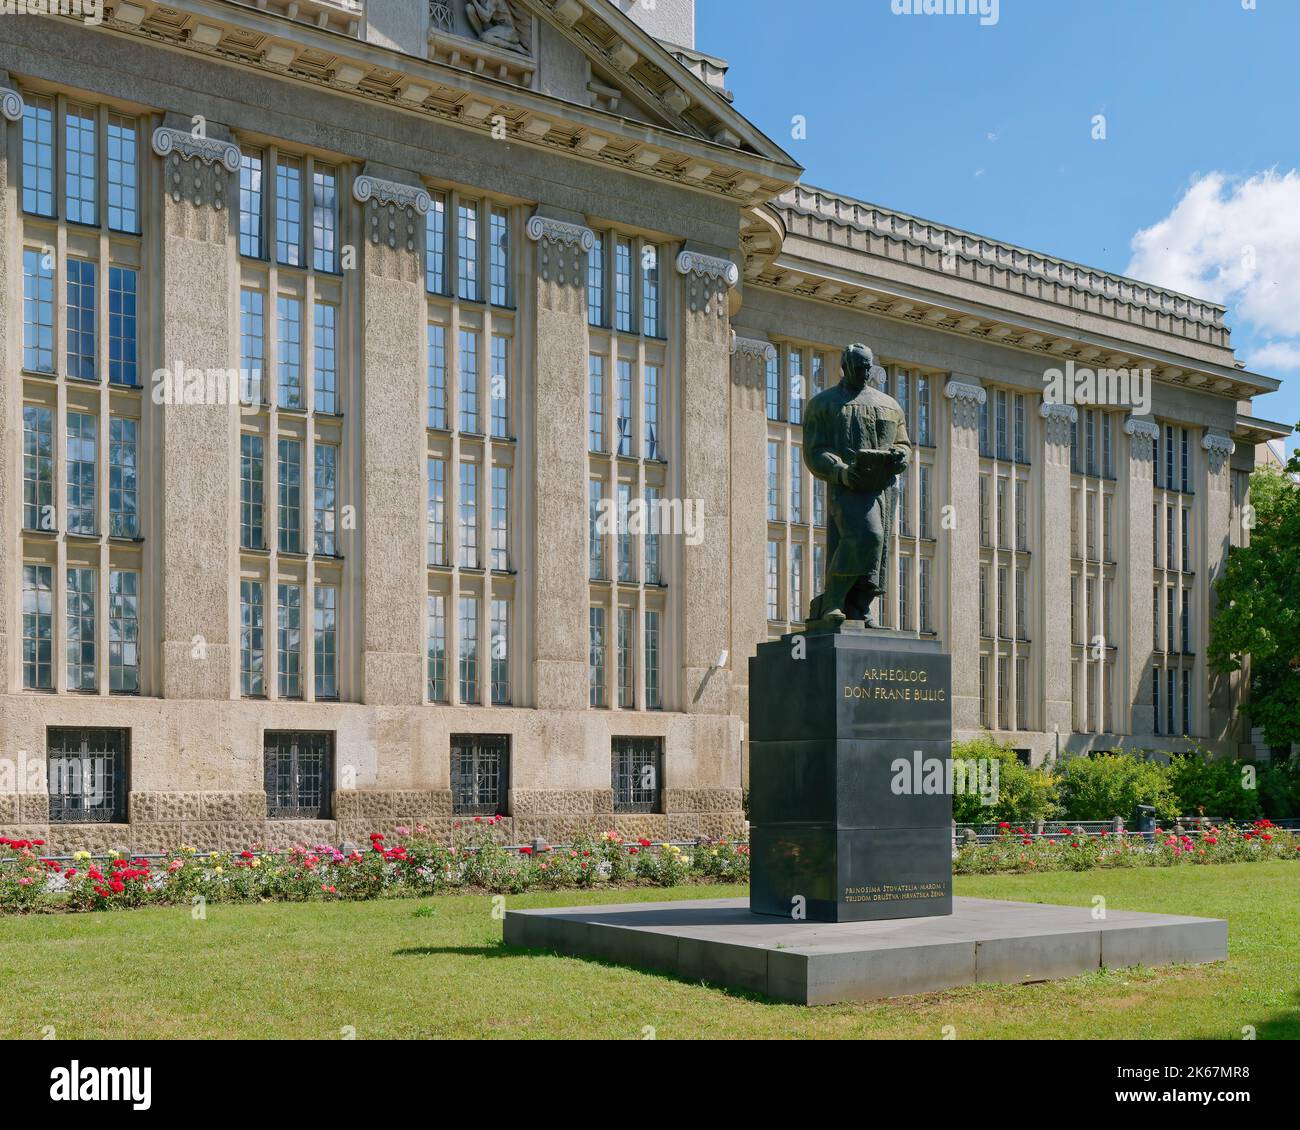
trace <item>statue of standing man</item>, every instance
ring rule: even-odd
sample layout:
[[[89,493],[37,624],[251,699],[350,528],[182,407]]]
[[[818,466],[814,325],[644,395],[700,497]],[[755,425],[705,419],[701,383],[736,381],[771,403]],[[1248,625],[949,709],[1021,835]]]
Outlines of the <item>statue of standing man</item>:
[[[815,396],[807,406],[804,419],[803,458],[811,474],[827,483],[828,503],[826,590],[813,599],[808,620],[838,625],[846,620],[861,620],[868,629],[881,627],[870,612],[873,601],[886,591],[897,476],[908,467],[911,447],[904,414],[897,401],[870,384],[874,361],[872,351],[863,344],[852,344],[843,349],[841,382]]]

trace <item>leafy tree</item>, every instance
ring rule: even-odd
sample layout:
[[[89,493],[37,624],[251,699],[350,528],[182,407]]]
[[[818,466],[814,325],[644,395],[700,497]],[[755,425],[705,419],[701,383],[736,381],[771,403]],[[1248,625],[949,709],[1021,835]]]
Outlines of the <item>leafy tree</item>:
[[[1259,469],[1251,477],[1250,499],[1254,520],[1249,547],[1233,547],[1215,589],[1219,603],[1211,627],[1208,657],[1213,668],[1224,673],[1239,670],[1249,656],[1251,693],[1242,708],[1254,725],[1262,727],[1269,745],[1288,745],[1300,740],[1300,481],[1300,455],[1298,451],[1289,461],[1286,474]]]

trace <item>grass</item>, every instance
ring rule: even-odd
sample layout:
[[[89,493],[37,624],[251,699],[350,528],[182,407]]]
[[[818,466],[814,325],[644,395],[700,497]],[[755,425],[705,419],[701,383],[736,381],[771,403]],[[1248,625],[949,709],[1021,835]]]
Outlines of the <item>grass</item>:
[[[48,1026],[57,1038],[426,1038],[483,1037],[636,1039],[652,1027],[657,1038],[938,1038],[947,1024],[962,1038],[1241,1038],[1243,1026],[1254,1026],[1259,1038],[1300,1038],[1300,873],[1291,862],[957,879],[957,894],[1088,906],[1101,894],[1110,908],[1222,917],[1230,923],[1229,961],[1207,966],[1100,972],[1065,981],[1024,986],[981,986],[885,1002],[810,1009],[606,964],[502,946],[489,897],[458,896],[358,903],[209,906],[206,920],[194,921],[187,908],[0,918],[0,1037],[38,1038]],[[745,895],[744,886],[580,893],[568,891],[511,897],[515,907]]]

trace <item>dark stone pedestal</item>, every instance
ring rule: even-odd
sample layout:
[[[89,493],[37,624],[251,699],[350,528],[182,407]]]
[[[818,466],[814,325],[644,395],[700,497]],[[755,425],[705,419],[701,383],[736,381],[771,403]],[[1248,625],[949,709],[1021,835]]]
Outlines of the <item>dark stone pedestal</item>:
[[[838,631],[812,632],[761,644],[750,664],[749,790],[752,911],[817,922],[848,922],[951,914],[951,664],[937,642],[895,632],[845,627]]]

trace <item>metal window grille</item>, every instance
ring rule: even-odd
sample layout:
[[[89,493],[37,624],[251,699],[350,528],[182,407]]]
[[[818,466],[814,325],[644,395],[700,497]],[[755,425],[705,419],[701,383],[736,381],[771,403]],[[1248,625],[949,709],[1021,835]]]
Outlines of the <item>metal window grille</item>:
[[[451,781],[454,814],[489,815],[504,814],[509,785],[509,735],[453,734],[451,738]]]
[[[652,813],[661,811],[663,746],[661,737],[613,737],[612,742],[612,785],[614,792],[614,811],[629,813]]]
[[[268,732],[264,734],[265,778],[268,818],[285,819],[329,819],[334,737],[332,732]]]
[[[122,823],[126,822],[127,770],[129,731],[125,729],[50,728],[47,733],[47,776],[51,823]]]

